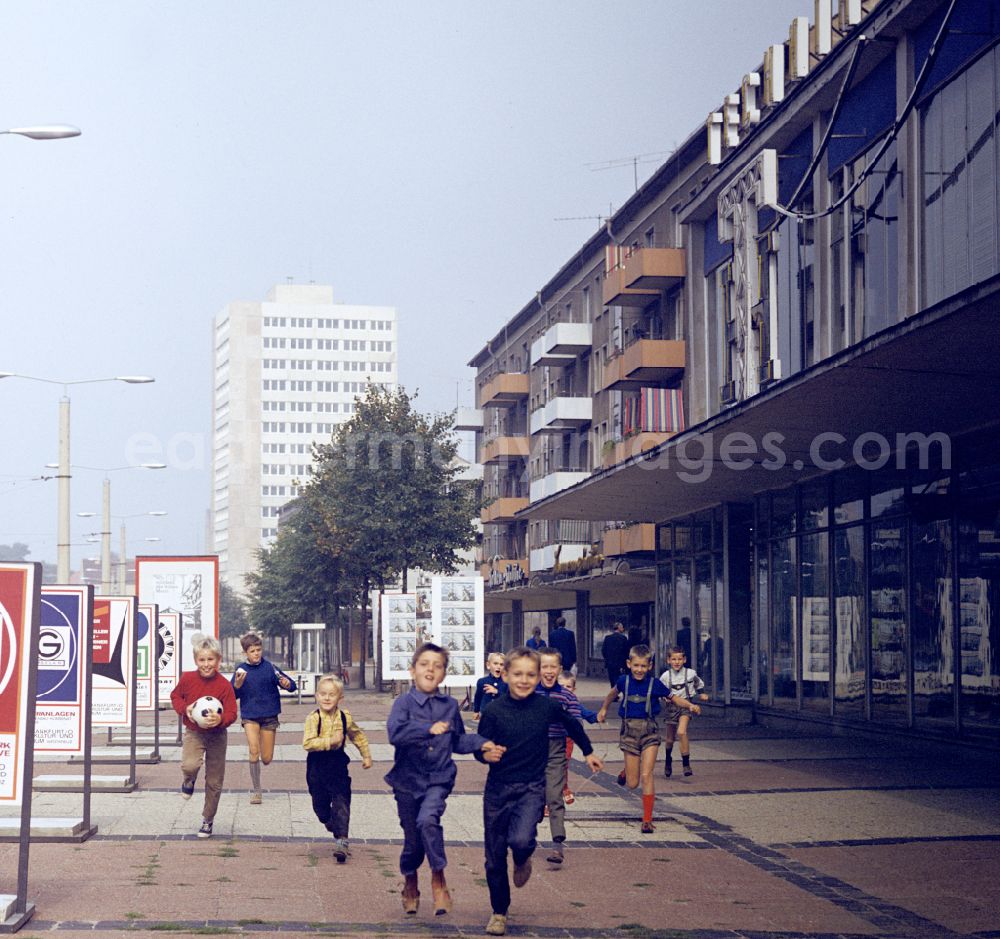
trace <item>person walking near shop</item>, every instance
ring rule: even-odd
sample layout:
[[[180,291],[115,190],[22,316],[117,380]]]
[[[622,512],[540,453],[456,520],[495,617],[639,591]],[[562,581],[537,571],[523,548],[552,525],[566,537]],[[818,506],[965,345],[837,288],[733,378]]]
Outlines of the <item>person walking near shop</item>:
[[[563,669],[571,671],[576,675],[577,651],[575,634],[567,628],[565,617],[560,616],[556,619],[555,628],[550,632],[548,646],[559,652]]]
[[[613,624],[613,631],[605,637],[602,643],[602,656],[604,660],[610,685],[614,687],[619,676],[624,673],[630,647],[623,623],[618,621]]]

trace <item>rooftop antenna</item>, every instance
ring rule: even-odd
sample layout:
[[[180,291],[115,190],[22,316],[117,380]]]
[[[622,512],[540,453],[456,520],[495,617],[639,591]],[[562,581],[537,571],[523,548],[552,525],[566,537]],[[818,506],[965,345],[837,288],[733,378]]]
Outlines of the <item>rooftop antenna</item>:
[[[659,162],[670,155],[670,151],[658,151],[605,161],[585,164],[590,171],[601,171],[631,165],[633,169],[635,191],[638,191],[638,165]]]
[[[586,216],[566,217],[557,217],[552,220],[556,221],[597,220],[599,226],[603,226],[614,214],[614,210],[613,205],[609,203],[609,208],[607,214]]]

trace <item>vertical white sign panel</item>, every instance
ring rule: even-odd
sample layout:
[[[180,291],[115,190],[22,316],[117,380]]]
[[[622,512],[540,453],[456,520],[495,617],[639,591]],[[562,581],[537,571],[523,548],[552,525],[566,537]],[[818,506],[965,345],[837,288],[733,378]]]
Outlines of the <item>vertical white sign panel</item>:
[[[135,692],[133,685],[133,647],[136,622],[136,603],[134,597],[95,597],[92,648],[92,682],[93,686],[92,725],[106,727],[129,726],[131,719],[132,696]]]
[[[449,663],[444,685],[448,687],[462,687],[472,685],[485,673],[484,658],[484,579],[476,574],[450,577],[434,577],[432,581],[432,617],[434,641],[449,651]]]

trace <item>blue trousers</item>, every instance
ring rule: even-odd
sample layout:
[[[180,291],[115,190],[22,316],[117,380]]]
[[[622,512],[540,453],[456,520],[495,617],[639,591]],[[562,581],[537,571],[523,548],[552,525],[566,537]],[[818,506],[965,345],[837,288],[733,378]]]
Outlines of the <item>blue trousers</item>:
[[[399,863],[400,871],[404,876],[416,873],[426,857],[432,871],[443,871],[447,864],[444,846],[444,834],[440,821],[445,809],[446,800],[453,786],[449,785],[428,786],[423,794],[412,794],[394,790],[399,820],[404,834],[404,843]]]
[[[483,811],[484,815],[485,869],[492,910],[496,914],[507,915],[511,897],[507,866],[507,852],[509,847],[515,865],[522,865],[536,849],[536,830],[545,806],[545,781],[540,779],[529,783],[505,783],[493,785],[488,781],[484,793]]]

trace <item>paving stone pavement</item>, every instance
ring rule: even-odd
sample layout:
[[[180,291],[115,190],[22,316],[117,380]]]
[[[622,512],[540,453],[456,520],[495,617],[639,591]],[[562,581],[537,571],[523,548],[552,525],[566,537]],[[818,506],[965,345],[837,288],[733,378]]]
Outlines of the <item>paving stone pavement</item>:
[[[792,733],[705,717],[692,726],[692,777],[657,775],[656,833],[639,834],[640,799],[614,783],[621,761],[615,724],[587,727],[607,769],[594,777],[578,758],[572,764],[571,783],[578,798],[567,809],[568,846],[562,868],[545,863],[549,824],[542,822],[532,879],[514,894],[507,933],[514,936],[689,937],[696,939],[823,939],[870,936],[898,939],[967,936],[1000,939],[1000,765],[996,752],[909,740],[826,735],[812,727]],[[202,791],[188,802],[179,797],[178,747],[164,744],[160,764],[138,766],[135,793],[93,793],[91,817],[99,832],[84,843],[32,844],[28,896],[37,909],[20,936],[211,935],[481,935],[489,912],[482,863],[481,791],[487,769],[471,759],[459,759],[457,784],[444,819],[454,908],[448,916],[432,916],[428,875],[423,878],[424,906],[415,918],[401,914],[397,857],[401,841],[392,795],[382,779],[392,757],[383,728],[391,696],[349,689],[346,703],[372,740],[375,766],[367,772],[353,762],[352,855],[344,866],[332,860],[329,837],[315,819],[305,789],[301,726],[313,704],[287,702],[274,763],[263,769],[264,804],[249,805],[246,748],[238,725],[231,729],[226,784],[212,840],[197,840]],[[32,817],[79,815],[83,799],[79,793],[37,792]],[[0,868],[12,893],[18,847],[1,844]],[[583,679],[580,697],[595,706],[606,685]],[[46,760],[37,773],[80,773],[79,766]],[[160,738],[168,741],[174,729],[168,714]]]

